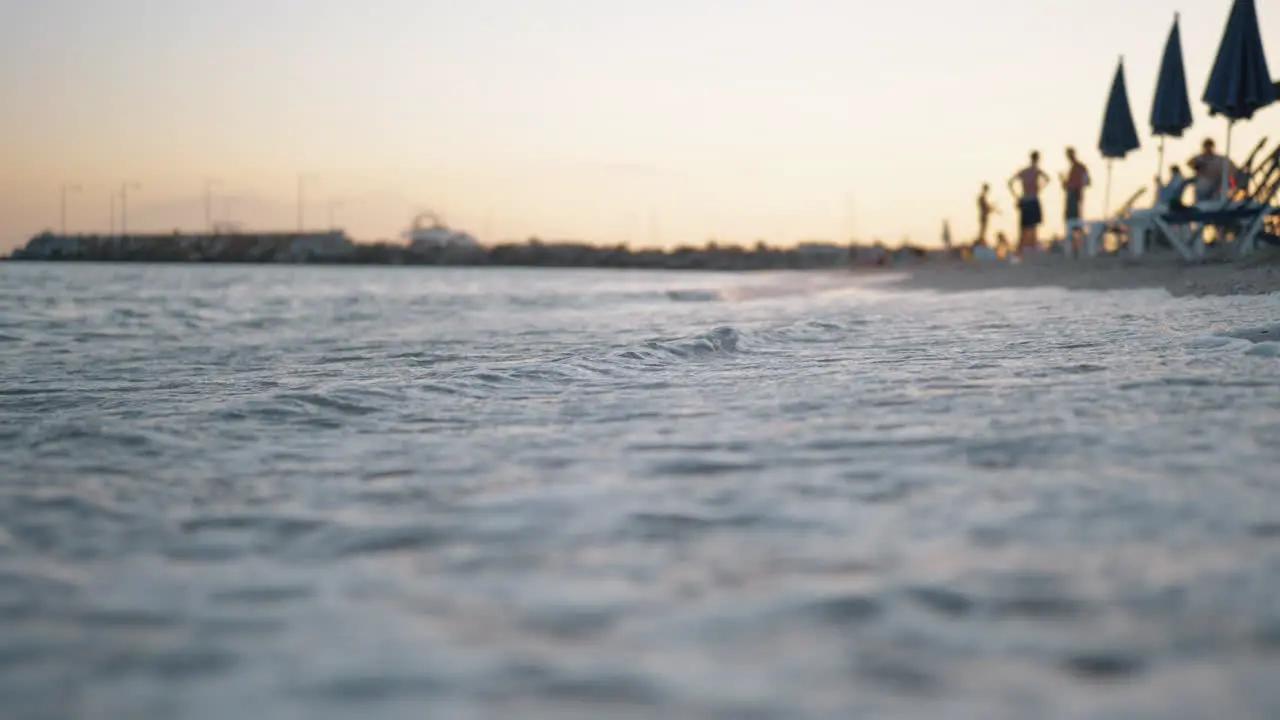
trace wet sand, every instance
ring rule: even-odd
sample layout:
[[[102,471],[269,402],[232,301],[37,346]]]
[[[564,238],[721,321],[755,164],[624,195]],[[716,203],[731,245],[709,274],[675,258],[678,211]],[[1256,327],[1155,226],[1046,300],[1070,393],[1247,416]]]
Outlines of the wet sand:
[[[1175,297],[1192,296],[1259,295],[1280,292],[1280,248],[1260,248],[1253,256],[1242,260],[1210,258],[1200,263],[1189,263],[1170,253],[1150,255],[1136,259],[1125,256],[1110,256],[1087,259],[1070,259],[1059,256],[1039,256],[1018,264],[938,261],[904,269],[890,278],[886,277],[884,286],[945,292],[959,292],[1022,287],[1059,287],[1076,290],[1118,290],[1162,288]]]

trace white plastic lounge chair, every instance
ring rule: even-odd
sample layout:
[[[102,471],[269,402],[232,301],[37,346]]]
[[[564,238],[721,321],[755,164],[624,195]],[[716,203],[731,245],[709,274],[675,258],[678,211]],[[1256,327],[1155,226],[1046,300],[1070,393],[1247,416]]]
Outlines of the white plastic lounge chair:
[[[1091,257],[1096,256],[1102,248],[1102,240],[1107,231],[1128,234],[1130,230],[1129,216],[1133,211],[1133,206],[1146,191],[1144,186],[1130,196],[1110,218],[1099,221],[1072,220],[1067,224],[1066,252],[1071,253],[1072,241],[1077,232],[1082,233],[1082,250],[1085,255]]]
[[[1188,261],[1205,256],[1204,230],[1210,226],[1234,230],[1237,253],[1241,256],[1251,254],[1267,226],[1268,218],[1280,216],[1280,208],[1274,204],[1280,194],[1280,147],[1254,173],[1252,187],[1241,198],[1199,204],[1195,207],[1155,215],[1151,219],[1157,229],[1170,240],[1176,250]]]

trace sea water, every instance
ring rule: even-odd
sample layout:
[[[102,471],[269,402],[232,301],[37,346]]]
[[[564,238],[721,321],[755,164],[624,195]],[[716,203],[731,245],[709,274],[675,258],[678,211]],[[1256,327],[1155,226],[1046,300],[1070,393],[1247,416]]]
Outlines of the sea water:
[[[0,278],[0,709],[15,718],[975,718],[1229,718],[1280,717],[1280,346],[1261,331],[1280,317],[1280,297],[1174,299],[1159,291],[1077,293],[1048,289],[947,294],[904,290],[848,273],[719,274],[577,270],[4,264]]]

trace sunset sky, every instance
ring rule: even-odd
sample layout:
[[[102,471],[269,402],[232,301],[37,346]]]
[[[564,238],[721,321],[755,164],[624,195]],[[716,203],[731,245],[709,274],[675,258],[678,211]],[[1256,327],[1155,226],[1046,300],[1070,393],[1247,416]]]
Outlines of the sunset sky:
[[[1181,12],[1184,51],[1196,122],[1189,136],[1169,143],[1169,159],[1184,162],[1207,134],[1223,144],[1227,128],[1199,103],[1231,0],[967,0],[646,0],[4,0],[0,13],[0,253],[59,223],[60,184],[80,184],[67,203],[70,231],[107,230],[110,194],[126,179],[141,184],[129,197],[130,230],[198,229],[204,225],[204,182],[216,177],[214,215],[261,227],[295,227],[297,175],[306,171],[307,225],[327,226],[330,200],[341,199],[335,219],[358,239],[395,237],[418,207],[435,208],[451,224],[489,240],[534,236],[638,244],[849,237],[937,241],[944,218],[963,239],[975,230],[974,199],[983,180],[991,182],[1008,232],[1015,221],[1005,181],[1037,147],[1053,176],[1064,168],[1063,146],[1076,144],[1095,176],[1086,214],[1100,213],[1106,169],[1096,150],[1102,113],[1117,58],[1125,56],[1129,92],[1144,148],[1115,165],[1113,202],[1153,179],[1158,155],[1147,123],[1160,54],[1176,10]],[[1267,130],[1280,141],[1280,109],[1275,105],[1235,128],[1233,147],[1247,152]],[[1273,74],[1280,77],[1280,3],[1263,0],[1257,8]],[[1055,184],[1045,205],[1048,231],[1061,230],[1061,191]]]

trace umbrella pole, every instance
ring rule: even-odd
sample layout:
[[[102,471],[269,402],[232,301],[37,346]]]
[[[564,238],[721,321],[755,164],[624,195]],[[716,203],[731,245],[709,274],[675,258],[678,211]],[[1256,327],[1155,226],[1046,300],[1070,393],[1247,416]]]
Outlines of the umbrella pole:
[[[1224,200],[1227,196],[1228,178],[1230,174],[1231,164],[1230,158],[1232,129],[1235,120],[1229,120],[1226,140],[1225,151],[1223,158],[1221,172],[1221,185],[1220,200]]]
[[[1161,135],[1159,147],[1158,162],[1156,177],[1156,191],[1159,191],[1161,181],[1160,177],[1163,173],[1163,169],[1165,149],[1165,137]]]
[[[1106,220],[1110,219],[1109,211],[1110,205],[1110,200],[1112,173],[1113,159],[1108,159],[1107,166],[1107,179],[1104,197],[1104,209],[1102,215],[1103,219]]]

